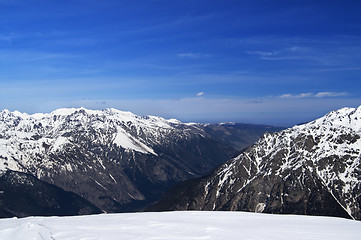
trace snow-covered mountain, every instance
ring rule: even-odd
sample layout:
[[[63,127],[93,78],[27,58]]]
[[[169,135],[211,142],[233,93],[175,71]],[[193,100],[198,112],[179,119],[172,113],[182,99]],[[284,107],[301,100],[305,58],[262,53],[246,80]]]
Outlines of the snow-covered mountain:
[[[252,139],[256,139],[271,128],[267,126],[249,126],[250,132],[247,125],[227,124],[186,124],[174,119],[167,120],[160,117],[151,116],[141,117],[129,112],[120,111],[115,109],[108,109],[101,111],[82,108],[60,109],[50,113],[29,115],[15,111],[11,112],[7,110],[0,111],[0,170],[10,170],[31,174],[39,179],[55,185],[67,191],[73,192],[83,197],[104,211],[110,212],[129,211],[139,210],[158,199],[166,188],[178,182],[188,179],[201,176],[224,162],[237,152],[235,147],[251,144]]]
[[[60,109],[48,114],[39,114],[29,115],[5,110],[0,112],[0,170],[8,169],[31,174],[42,180],[56,185],[67,191],[75,192],[100,208],[105,211],[117,211],[128,210],[125,206],[134,202],[151,201],[156,196],[160,195],[162,190],[174,183],[200,175],[226,160],[222,154],[229,155],[235,151],[230,147],[221,144],[203,136],[203,131],[194,126],[189,126],[174,120],[168,120],[155,116],[140,117],[129,112],[125,112],[114,109],[107,109],[103,111],[97,111],[82,108],[78,109]]]
[[[255,212],[276,213],[286,213],[339,216],[361,220],[361,106],[357,108],[345,108],[331,112],[316,120],[306,124],[300,125],[272,134],[267,133],[258,141],[239,155],[218,168],[210,175],[202,178],[186,182],[172,189],[151,209],[156,210],[192,209],[203,210],[242,210]]]
[[[217,240],[221,239],[234,240],[245,239],[262,240],[266,239],[289,240],[319,239],[338,240],[342,239],[353,240],[360,239],[361,222],[338,218],[306,216],[282,215],[237,212],[188,212],[141,213],[124,213],[69,217],[39,217],[0,219],[0,240],[43,240],[96,239],[119,240],[140,240],[182,239],[193,240],[202,239]]]

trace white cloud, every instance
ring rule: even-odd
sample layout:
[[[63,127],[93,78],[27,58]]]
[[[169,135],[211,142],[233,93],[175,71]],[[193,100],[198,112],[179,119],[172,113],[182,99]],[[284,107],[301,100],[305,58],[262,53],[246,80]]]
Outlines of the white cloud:
[[[263,51],[247,51],[246,53],[250,55],[258,55],[262,57],[262,58],[265,57],[269,57],[274,55],[278,53],[274,52],[267,51],[269,52]]]
[[[291,98],[294,96],[291,94],[284,94],[278,97],[282,98]]]
[[[200,92],[195,95],[199,97],[204,95],[204,92]]]
[[[280,96],[278,97],[281,98],[318,98],[337,97],[344,96],[348,95],[348,93],[346,92],[319,92],[317,93],[309,93],[291,94],[287,93]]]
[[[247,51],[246,53],[250,55],[255,55],[259,56],[262,60],[291,60],[303,58],[305,57],[304,54],[310,51],[308,47],[301,47],[295,46],[293,47],[280,49],[276,50],[268,51]]]
[[[197,53],[180,53],[176,55],[181,58],[208,58],[213,56],[211,54]]]
[[[326,97],[334,97],[345,96],[349,93],[345,92],[317,92],[319,93],[315,94],[315,97],[321,98]]]
[[[313,93],[301,93],[299,94],[284,94],[279,97],[281,98],[303,98],[312,97]]]
[[[295,52],[300,52],[307,51],[310,49],[307,47],[303,47],[293,46],[295,47],[286,48],[286,51]]]

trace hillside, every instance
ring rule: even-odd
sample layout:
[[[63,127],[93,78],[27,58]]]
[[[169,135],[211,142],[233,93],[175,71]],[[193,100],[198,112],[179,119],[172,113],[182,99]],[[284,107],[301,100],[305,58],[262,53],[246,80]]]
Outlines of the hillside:
[[[330,113],[314,121],[271,134],[267,133],[252,146],[247,149],[236,157],[219,167],[207,176],[180,184],[168,191],[158,203],[148,210],[237,210],[255,212],[337,216],[361,220],[361,107],[357,108],[344,108]]]
[[[60,188],[54,185],[43,182],[28,174],[8,170],[6,171],[0,171],[0,217],[22,217],[38,215],[49,216],[57,215],[58,216],[69,216],[83,214],[90,214],[101,213],[100,209],[99,209],[81,197],[71,192],[67,192]]]

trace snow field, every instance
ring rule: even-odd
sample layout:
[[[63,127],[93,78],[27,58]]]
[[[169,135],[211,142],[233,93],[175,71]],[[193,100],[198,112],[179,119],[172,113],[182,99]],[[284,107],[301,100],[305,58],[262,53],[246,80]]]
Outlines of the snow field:
[[[360,239],[359,231],[361,227],[361,222],[339,218],[286,215],[278,215],[238,212],[204,212],[189,211],[183,212],[141,213],[106,214],[86,216],[66,217],[39,217],[0,219],[0,239],[5,240],[88,240],[141,240],[170,240],[185,239],[189,240],[214,239],[241,240],[239,239],[256,240],[264,239],[271,240],[296,240],[300,239],[315,240],[325,239],[332,240]]]

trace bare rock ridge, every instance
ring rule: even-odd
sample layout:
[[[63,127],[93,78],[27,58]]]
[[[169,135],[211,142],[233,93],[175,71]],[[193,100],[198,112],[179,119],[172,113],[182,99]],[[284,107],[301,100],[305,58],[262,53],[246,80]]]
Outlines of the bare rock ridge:
[[[279,129],[267,126],[236,124],[185,124],[173,119],[169,120],[153,116],[140,117],[129,112],[120,111],[115,109],[108,109],[101,111],[89,110],[84,108],[59,109],[51,113],[30,115],[18,112],[11,112],[7,110],[0,111],[0,170],[5,171],[9,170],[29,174],[40,180],[77,194],[105,212],[117,212],[141,210],[158,200],[165,190],[176,183],[204,175],[236,154],[237,150],[251,144],[266,131],[273,131]]]
[[[204,177],[187,181],[176,186],[170,190],[153,206],[147,210],[239,210],[255,212],[337,216],[361,220],[361,106],[357,108],[344,108],[330,113],[314,121],[271,134],[267,133],[253,145],[234,158],[217,168],[210,174]]]

